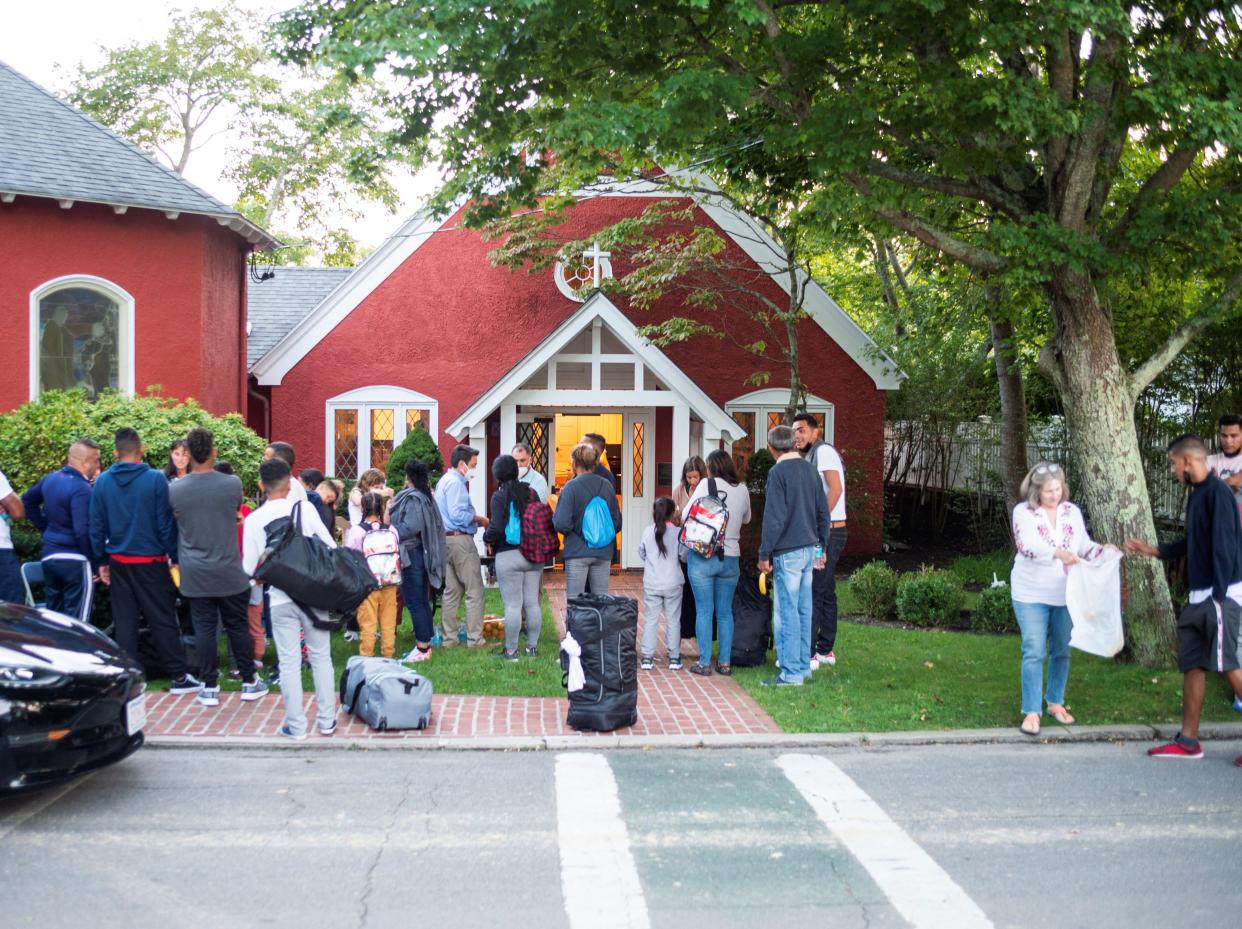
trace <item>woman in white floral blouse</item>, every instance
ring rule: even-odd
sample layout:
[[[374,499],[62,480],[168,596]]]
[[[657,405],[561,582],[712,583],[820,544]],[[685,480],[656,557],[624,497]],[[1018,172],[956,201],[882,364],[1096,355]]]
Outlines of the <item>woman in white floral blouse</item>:
[[[1013,510],[1013,531],[1017,553],[1011,576],[1011,590],[1014,609],[1022,634],[1021,684],[1023,720],[1019,729],[1029,735],[1038,735],[1045,695],[1049,715],[1064,725],[1075,721],[1064,705],[1069,669],[1069,642],[1072,623],[1066,604],[1066,580],[1069,567],[1081,559],[1090,560],[1098,555],[1102,547],[1089,538],[1080,509],[1069,501],[1069,490],[1062,467],[1053,463],[1039,463],[1028,473],[1019,490],[1023,500]],[[1047,686],[1044,692],[1044,667],[1047,658]]]

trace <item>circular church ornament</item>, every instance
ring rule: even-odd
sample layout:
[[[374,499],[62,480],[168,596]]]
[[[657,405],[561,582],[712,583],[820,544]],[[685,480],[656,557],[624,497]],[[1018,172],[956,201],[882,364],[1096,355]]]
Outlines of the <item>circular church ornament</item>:
[[[593,291],[599,288],[604,279],[613,277],[610,254],[600,249],[598,243],[594,243],[591,248],[579,255],[564,261],[558,260],[554,266],[554,280],[561,293],[571,300],[581,303],[586,301]]]

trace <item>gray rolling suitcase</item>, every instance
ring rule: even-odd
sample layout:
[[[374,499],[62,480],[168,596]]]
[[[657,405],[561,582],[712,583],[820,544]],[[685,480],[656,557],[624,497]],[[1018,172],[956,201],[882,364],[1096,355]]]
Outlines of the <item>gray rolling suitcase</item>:
[[[433,686],[430,680],[393,659],[353,656],[348,660],[340,682],[341,705],[373,728],[381,731],[403,729],[423,729],[429,725],[432,717]]]

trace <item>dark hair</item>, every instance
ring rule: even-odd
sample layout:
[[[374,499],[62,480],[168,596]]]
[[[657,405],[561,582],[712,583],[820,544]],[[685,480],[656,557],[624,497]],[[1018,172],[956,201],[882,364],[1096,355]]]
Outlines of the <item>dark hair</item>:
[[[88,449],[97,451],[101,448],[94,440],[89,437],[84,436],[80,436],[73,441],[70,446],[70,451],[74,446],[79,446]]]
[[[1242,427],[1242,416],[1235,414],[1224,414],[1218,419],[1218,427],[1233,426]]]
[[[209,429],[200,426],[190,429],[185,439],[185,444],[192,460],[199,464],[206,463],[210,458],[212,449],[214,445],[214,437]]]
[[[479,453],[476,449],[467,445],[459,444],[453,450],[450,457],[450,467],[455,469],[462,462],[468,463],[472,459],[477,457]]]
[[[805,422],[811,429],[819,429],[819,422],[813,414],[803,411],[796,414],[793,418],[793,423],[801,422]]]
[[[684,462],[680,478],[683,489],[688,492],[690,489],[687,483],[687,475],[690,471],[694,471],[698,472],[701,478],[706,476],[707,467],[702,458],[696,455],[692,455]]]
[[[1174,438],[1169,444],[1167,449],[1168,455],[1185,456],[1204,458],[1207,454],[1207,446],[1197,435],[1187,433]]]
[[[415,489],[430,497],[432,493],[428,481],[428,465],[420,459],[412,458],[407,460],[404,466],[404,472],[407,479]]]
[[[367,492],[362,495],[360,504],[362,512],[362,517],[364,520],[372,516],[381,521],[384,514],[387,499],[385,495],[374,492]]]
[[[708,454],[707,461],[707,468],[712,477],[721,478],[731,485],[737,485],[741,482],[730,454],[723,450],[717,449]]]
[[[139,432],[129,427],[123,427],[115,432],[114,447],[118,457],[135,455],[140,453],[142,444]]]
[[[288,464],[281,458],[275,457],[265,462],[261,463],[259,471],[261,483],[268,492],[274,490],[289,479],[291,472]]]
[[[235,474],[234,468],[228,460],[217,460],[214,466],[214,470],[220,473],[231,475]]]
[[[279,441],[270,442],[267,447],[272,449],[274,456],[281,459],[292,469],[295,462],[295,452],[293,446],[287,442]]]
[[[499,485],[498,491],[502,492],[505,505],[502,510],[507,514],[509,503],[514,507],[520,520],[530,496],[530,489],[528,485],[518,480],[518,466],[513,456],[505,454],[497,457],[492,466],[492,474]]]
[[[304,484],[308,484],[313,488],[317,487],[324,479],[324,475],[319,469],[313,468],[303,468],[299,474],[299,480]]]
[[[168,456],[168,460],[163,470],[165,476],[170,482],[178,476],[177,469],[172,460],[172,452],[178,448],[184,449],[189,454],[188,441],[184,438],[178,438],[171,443]]]
[[[607,444],[605,439],[601,434],[595,433],[584,433],[583,440],[591,444],[596,448],[597,452],[603,453],[606,449]]]
[[[662,557],[667,556],[667,551],[664,538],[667,525],[671,522],[673,515],[676,511],[676,503],[669,497],[661,496],[654,501],[653,510],[654,533],[656,545]]]

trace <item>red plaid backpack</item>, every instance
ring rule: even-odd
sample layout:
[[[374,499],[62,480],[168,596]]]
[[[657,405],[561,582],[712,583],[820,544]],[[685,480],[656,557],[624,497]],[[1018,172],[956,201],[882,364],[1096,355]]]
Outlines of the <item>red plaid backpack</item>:
[[[559,550],[559,539],[553,524],[553,513],[549,504],[540,500],[532,489],[529,498],[521,517],[519,551],[524,558],[535,564],[548,564]]]

